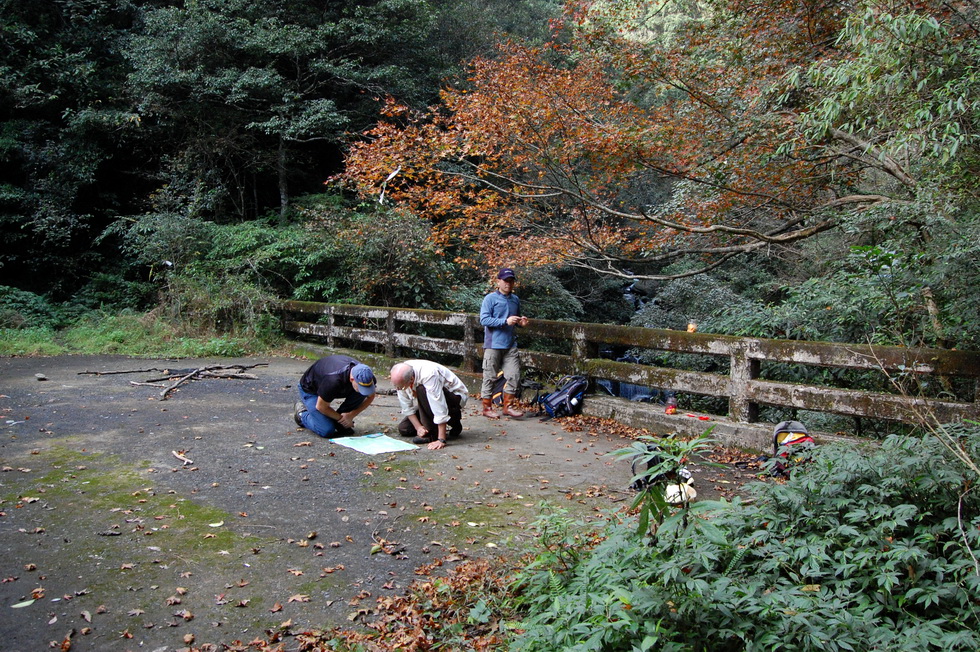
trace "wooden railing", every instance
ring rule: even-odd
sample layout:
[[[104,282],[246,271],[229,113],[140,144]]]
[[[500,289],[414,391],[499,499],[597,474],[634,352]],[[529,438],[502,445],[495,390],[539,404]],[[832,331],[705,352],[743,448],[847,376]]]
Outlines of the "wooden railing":
[[[728,398],[728,419],[748,424],[758,421],[760,404],[876,419],[913,422],[924,407],[942,423],[980,418],[980,352],[750,338],[600,324],[534,320],[520,331],[520,337],[547,340],[558,353],[521,349],[522,362],[526,367],[557,374],[579,373],[589,377]],[[456,356],[463,371],[475,371],[482,356],[483,329],[476,314],[292,301],[284,305],[284,331],[297,335],[322,339],[331,347],[363,348],[368,343],[391,359],[407,351]],[[760,379],[761,366],[775,363],[826,368],[878,371],[899,379],[929,380],[935,385],[959,384],[960,398],[932,398],[885,392],[874,392]],[[599,357],[601,347],[625,347],[724,357],[728,362],[727,374],[617,362]],[[964,382],[970,396],[963,396]]]

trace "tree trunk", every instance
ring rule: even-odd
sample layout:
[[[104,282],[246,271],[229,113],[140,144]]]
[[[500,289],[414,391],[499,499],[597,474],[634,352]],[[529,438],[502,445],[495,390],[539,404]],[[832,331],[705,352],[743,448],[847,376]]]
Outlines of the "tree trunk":
[[[280,223],[285,225],[289,204],[289,191],[286,173],[286,149],[284,139],[280,138],[277,164],[278,174],[278,182],[280,198]]]

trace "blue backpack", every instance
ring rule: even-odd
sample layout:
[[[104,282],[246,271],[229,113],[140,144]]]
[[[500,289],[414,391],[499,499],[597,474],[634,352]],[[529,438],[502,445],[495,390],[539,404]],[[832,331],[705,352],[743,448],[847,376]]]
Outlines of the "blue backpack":
[[[573,415],[581,412],[584,395],[588,387],[589,382],[586,377],[578,375],[564,376],[558,382],[555,391],[539,398],[539,415],[546,414],[539,420],[544,421],[554,418]]]

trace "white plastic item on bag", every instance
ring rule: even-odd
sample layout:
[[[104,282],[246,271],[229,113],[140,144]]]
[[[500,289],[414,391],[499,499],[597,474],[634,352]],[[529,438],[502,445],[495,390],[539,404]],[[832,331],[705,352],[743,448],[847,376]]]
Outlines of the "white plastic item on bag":
[[[664,493],[665,500],[671,504],[680,504],[692,501],[696,498],[697,493],[693,486],[684,482],[683,484],[669,484],[665,486]]]

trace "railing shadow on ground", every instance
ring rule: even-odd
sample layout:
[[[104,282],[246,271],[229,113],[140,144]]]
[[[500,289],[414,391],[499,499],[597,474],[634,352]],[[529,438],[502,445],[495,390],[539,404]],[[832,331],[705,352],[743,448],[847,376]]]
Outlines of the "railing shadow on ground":
[[[760,405],[914,424],[926,412],[942,423],[980,418],[980,352],[752,338],[602,324],[534,320],[521,331],[521,338],[533,338],[537,350],[522,347],[521,356],[524,367],[553,375],[581,374],[593,379],[665,388],[727,400],[727,414],[708,415],[706,420],[692,419],[686,414],[666,415],[661,408],[606,396],[589,396],[586,412],[644,428],[658,425],[676,432],[698,434],[714,424],[713,436],[725,443],[761,449],[769,447],[770,427],[759,422]],[[317,340],[332,348],[342,347],[373,351],[392,359],[401,356],[432,357],[470,373],[477,371],[482,355],[482,329],[477,315],[469,313],[292,301],[283,305],[283,330],[290,335]],[[883,379],[881,392],[765,379],[765,369],[776,365],[876,373]],[[721,373],[620,362],[600,357],[599,351],[610,346],[717,357],[728,373]],[[930,395],[920,392],[923,387],[937,388]]]

